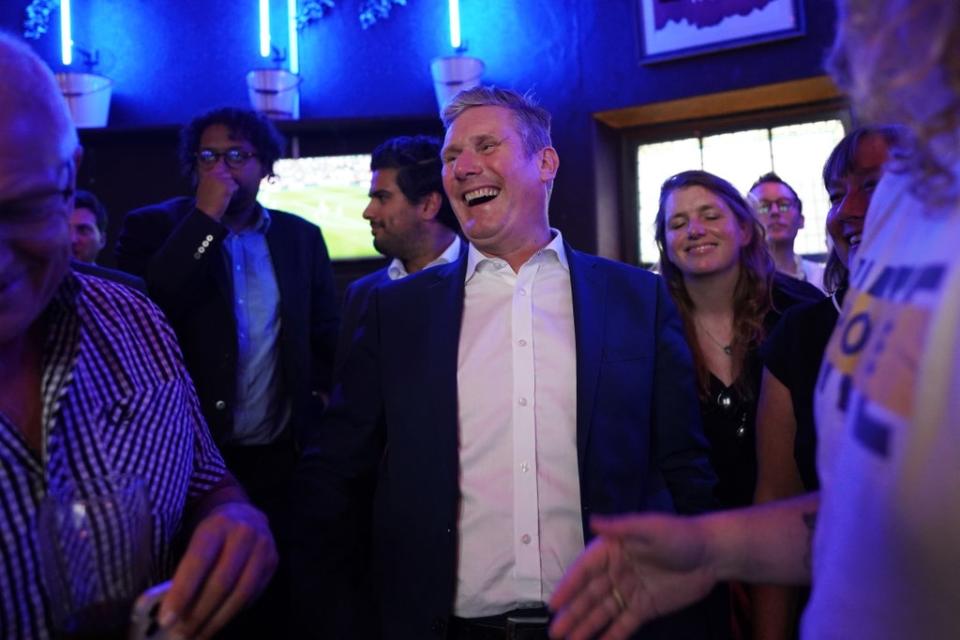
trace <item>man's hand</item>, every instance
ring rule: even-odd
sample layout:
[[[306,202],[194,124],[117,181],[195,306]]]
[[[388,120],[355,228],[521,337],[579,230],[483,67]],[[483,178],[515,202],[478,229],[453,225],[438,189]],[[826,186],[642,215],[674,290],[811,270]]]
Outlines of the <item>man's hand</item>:
[[[196,196],[196,208],[214,219],[220,222],[234,193],[238,190],[238,185],[223,162],[218,162],[209,170],[200,172]]]
[[[552,638],[590,638],[600,633],[603,640],[620,640],[626,638],[643,623],[686,606],[706,596],[716,581],[716,576],[709,564],[707,549],[707,534],[698,519],[661,515],[647,515],[612,518],[594,518],[590,525],[598,535],[569,570],[548,604],[557,613],[549,630]]]
[[[277,565],[278,555],[265,515],[246,502],[228,502],[215,507],[197,524],[186,551],[176,570],[170,591],[163,600],[159,618],[161,626],[172,630],[177,636],[202,640],[210,637],[266,587]]]

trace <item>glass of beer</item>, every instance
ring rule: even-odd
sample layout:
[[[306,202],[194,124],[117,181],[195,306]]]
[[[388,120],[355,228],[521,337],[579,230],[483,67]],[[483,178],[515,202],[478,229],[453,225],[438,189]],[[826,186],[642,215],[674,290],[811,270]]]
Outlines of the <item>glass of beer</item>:
[[[101,478],[83,479],[68,487],[51,489],[38,510],[38,538],[44,582],[50,597],[52,620],[58,636],[64,640],[122,640],[126,638],[132,606],[136,598],[151,582],[151,519],[147,493],[143,482],[135,476],[120,475]]]

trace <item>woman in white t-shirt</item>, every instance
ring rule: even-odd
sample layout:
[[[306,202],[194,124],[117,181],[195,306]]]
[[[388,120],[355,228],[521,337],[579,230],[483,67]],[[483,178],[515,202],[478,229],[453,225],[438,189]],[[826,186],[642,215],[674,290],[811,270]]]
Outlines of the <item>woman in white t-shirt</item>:
[[[838,38],[831,60],[832,74],[851,95],[861,118],[906,124],[914,136],[909,153],[887,172],[871,202],[870,217],[851,274],[851,285],[819,375],[815,401],[821,493],[750,508],[685,519],[669,516],[631,516],[593,521],[597,536],[570,570],[549,603],[557,612],[550,629],[554,637],[586,637],[605,629],[604,639],[625,638],[644,622],[697,600],[719,579],[788,584],[813,580],[812,597],[802,624],[803,638],[955,638],[960,628],[960,381],[960,4],[953,0],[839,0]]]

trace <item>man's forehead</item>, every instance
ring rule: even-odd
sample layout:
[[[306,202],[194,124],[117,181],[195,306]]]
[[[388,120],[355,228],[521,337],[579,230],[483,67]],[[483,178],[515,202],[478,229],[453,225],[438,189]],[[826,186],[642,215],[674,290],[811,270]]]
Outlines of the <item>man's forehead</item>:
[[[397,169],[393,168],[382,168],[373,171],[371,177],[371,190],[388,190],[397,188]]]
[[[446,132],[444,142],[444,147],[454,144],[489,136],[495,137],[517,132],[516,118],[511,110],[497,105],[485,105],[469,108],[464,111],[451,123]]]
[[[53,127],[43,127],[34,117],[16,120],[0,115],[0,200],[13,199],[44,189],[66,187],[65,181],[69,179],[71,157],[74,150],[69,148],[69,140],[64,136],[58,135]]]
[[[782,183],[771,181],[766,181],[757,185],[752,191],[752,193],[761,193],[765,192],[769,193],[774,192],[787,194],[788,196],[792,195],[789,188]]]
[[[215,142],[222,144],[224,140],[228,142],[234,147],[253,146],[252,142],[241,133],[234,130],[224,123],[212,123],[203,130],[200,137],[200,142],[201,146],[206,146]]]
[[[74,208],[71,214],[71,220],[76,223],[95,223],[96,217],[95,213],[88,208],[84,207],[77,207],[79,208]]]

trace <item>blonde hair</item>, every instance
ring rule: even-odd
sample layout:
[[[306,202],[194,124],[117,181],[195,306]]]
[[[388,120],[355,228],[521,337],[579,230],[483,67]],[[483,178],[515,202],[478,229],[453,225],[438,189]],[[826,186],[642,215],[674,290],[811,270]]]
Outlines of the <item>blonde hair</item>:
[[[851,95],[860,116],[869,121],[904,123],[913,134],[908,157],[892,169],[909,173],[912,177],[914,194],[921,199],[952,199],[960,195],[960,188],[952,172],[960,146],[960,4],[954,0],[842,0],[838,3],[839,13],[837,37],[827,65],[839,85]]]

